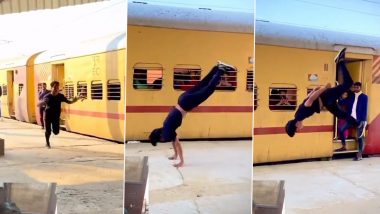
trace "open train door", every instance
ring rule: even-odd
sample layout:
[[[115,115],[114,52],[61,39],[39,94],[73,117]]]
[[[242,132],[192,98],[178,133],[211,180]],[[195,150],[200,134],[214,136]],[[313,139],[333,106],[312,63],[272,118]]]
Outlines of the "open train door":
[[[7,79],[8,85],[7,83],[8,99],[8,103],[7,103],[9,110],[9,114],[11,118],[15,119],[15,108],[14,91],[14,70],[8,70],[7,73]]]
[[[333,147],[334,154],[349,153],[354,153],[358,152],[358,145],[356,137],[356,129],[349,129],[348,132],[348,136],[346,139],[346,146],[347,150],[346,151],[342,151],[336,152],[335,150],[342,147],[342,145],[339,134],[338,127],[343,124],[344,124],[344,122],[340,122],[335,116],[334,128],[334,132]],[[365,80],[365,69],[364,65],[365,65],[364,60],[360,59],[353,59],[347,58],[347,63],[346,65],[353,80],[353,82],[362,82],[362,89],[363,93],[367,94],[366,89],[366,84],[364,80]],[[336,80],[338,80],[338,77],[336,77]]]
[[[65,94],[64,92],[65,90],[64,91],[65,80],[64,82],[65,75],[64,64],[53,64],[52,71],[52,80],[57,81],[60,83],[60,93]],[[61,113],[61,118],[60,123],[61,127],[65,127],[65,115],[63,110]],[[62,105],[62,109],[64,109],[66,104],[63,103]]]

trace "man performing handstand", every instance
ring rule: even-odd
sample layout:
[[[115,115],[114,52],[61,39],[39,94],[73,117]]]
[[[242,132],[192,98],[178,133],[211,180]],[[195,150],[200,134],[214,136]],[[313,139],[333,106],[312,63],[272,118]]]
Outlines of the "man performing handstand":
[[[198,84],[181,94],[179,98],[176,106],[170,111],[163,124],[163,127],[161,128],[154,129],[151,133],[149,137],[150,141],[153,146],[156,146],[157,142],[172,142],[174,150],[174,155],[168,159],[175,160],[179,155],[180,162],[173,165],[176,167],[182,167],[184,164],[183,151],[176,132],[176,129],[181,126],[182,120],[186,113],[198,106],[203,102],[210,96],[212,95],[219,83],[222,75],[227,72],[233,72],[238,70],[234,67],[220,62],[218,64],[212,68],[212,69]]]
[[[340,119],[344,119],[350,124],[355,127],[358,127],[358,122],[348,113],[340,109],[337,103],[337,99],[345,92],[350,89],[353,84],[353,81],[347,69],[345,59],[345,55],[346,47],[339,52],[339,53],[335,59],[336,64],[336,71],[339,79],[341,79],[340,85],[335,87],[331,87],[329,83],[325,86],[315,88],[302,103],[298,108],[295,114],[295,118],[287,123],[285,127],[286,133],[291,137],[295,136],[295,132],[300,131],[303,127],[302,121],[307,118],[311,116],[315,113],[319,113],[323,106],[334,115]]]
[[[39,108],[41,106],[46,106],[44,118],[45,118],[45,129],[46,147],[51,148],[50,145],[50,141],[49,141],[52,129],[55,135],[59,134],[60,122],[61,106],[61,102],[64,102],[70,104],[74,103],[79,99],[76,97],[71,101],[68,100],[63,94],[59,93],[59,82],[57,81],[53,81],[50,85],[52,89],[51,88],[51,92],[44,96],[43,100],[38,104]]]

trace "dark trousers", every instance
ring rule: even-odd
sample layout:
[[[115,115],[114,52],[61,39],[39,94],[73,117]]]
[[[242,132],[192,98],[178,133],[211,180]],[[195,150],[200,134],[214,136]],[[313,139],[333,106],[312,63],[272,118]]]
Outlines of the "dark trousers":
[[[220,81],[222,75],[224,71],[220,69],[216,66],[214,66],[210,72],[196,85],[182,94],[178,99],[178,103],[185,111],[189,111],[198,106],[203,102],[208,99],[208,97],[212,95],[214,92]]]
[[[337,75],[341,81],[339,85],[335,87],[327,89],[326,91],[322,93],[320,97],[324,106],[334,115],[340,119],[344,119],[345,120],[352,126],[357,127],[358,123],[355,118],[352,117],[349,113],[344,111],[338,106],[337,101],[340,96],[345,92],[349,90],[353,84],[353,81],[349,73],[345,63],[346,62],[342,61],[337,64],[337,68],[336,69]]]
[[[364,140],[364,135],[360,136],[359,135],[364,131],[363,129],[365,128],[364,125],[362,126],[357,127],[357,131],[358,149],[361,154],[364,150],[365,145]],[[345,131],[352,127],[353,127],[353,125],[349,123],[345,123],[339,130],[339,133],[341,137],[342,145],[345,146],[346,144],[346,138],[344,134]]]
[[[59,134],[60,124],[60,116],[54,115],[45,114],[45,136],[47,144],[49,144],[49,140],[52,130],[55,135]]]
[[[43,128],[45,124],[44,119],[44,113],[45,107],[40,107],[39,110],[40,118],[39,118],[42,126]]]

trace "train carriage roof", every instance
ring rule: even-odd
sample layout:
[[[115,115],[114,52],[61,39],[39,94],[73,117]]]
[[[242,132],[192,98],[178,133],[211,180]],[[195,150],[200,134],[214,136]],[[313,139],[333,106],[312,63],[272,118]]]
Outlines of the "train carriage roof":
[[[39,64],[49,62],[71,58],[88,55],[106,52],[113,51],[126,48],[126,36],[125,32],[121,32],[109,35],[99,38],[88,40],[83,41],[72,45],[64,49],[48,50],[38,55],[35,61],[35,64]]]
[[[253,9],[230,9],[232,10],[224,9],[212,8],[178,7],[170,5],[156,5],[147,3],[147,4],[128,2],[128,24],[131,25],[147,26],[171,28],[214,31],[232,32],[249,33],[253,33],[254,24]]]
[[[280,46],[301,48],[321,50],[337,50],[344,46],[348,47],[348,51],[355,53],[372,54],[380,54],[380,37],[366,35],[356,34],[348,32],[341,32],[322,29],[310,28],[299,26],[280,24],[260,20],[256,22],[256,31],[255,36],[256,44],[263,44]]]

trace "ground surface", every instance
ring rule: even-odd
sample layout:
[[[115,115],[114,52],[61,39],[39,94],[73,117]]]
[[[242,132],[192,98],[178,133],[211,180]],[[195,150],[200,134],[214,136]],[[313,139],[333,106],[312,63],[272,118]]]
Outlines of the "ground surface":
[[[370,158],[365,158],[361,161],[352,161],[352,159],[344,159],[329,161],[322,161],[297,163],[266,166],[258,166],[253,168],[253,176],[254,180],[285,180],[285,198],[286,214],[298,213],[303,214],[319,213],[330,214],[342,213],[347,214],[380,214],[380,157],[372,157]]]
[[[57,189],[58,203],[58,213],[66,214],[82,213],[80,214],[92,213],[122,213],[123,197],[124,145],[111,142],[104,140],[80,135],[63,131],[57,136],[53,135],[51,141],[52,149],[46,149],[44,141],[44,132],[36,125],[6,119],[0,122],[0,138],[5,139],[5,156],[0,158],[0,182],[56,182],[58,185]]]
[[[149,205],[149,210],[151,214],[170,214],[179,213],[184,214],[199,213],[218,214],[245,213],[249,214],[251,209],[251,145],[251,141],[186,141],[182,143],[184,151],[185,161],[185,166],[178,169],[172,166],[174,162],[167,159],[172,155],[173,150],[170,143],[160,143],[156,148],[148,144],[126,144],[126,156],[149,156],[149,186],[150,192]]]

